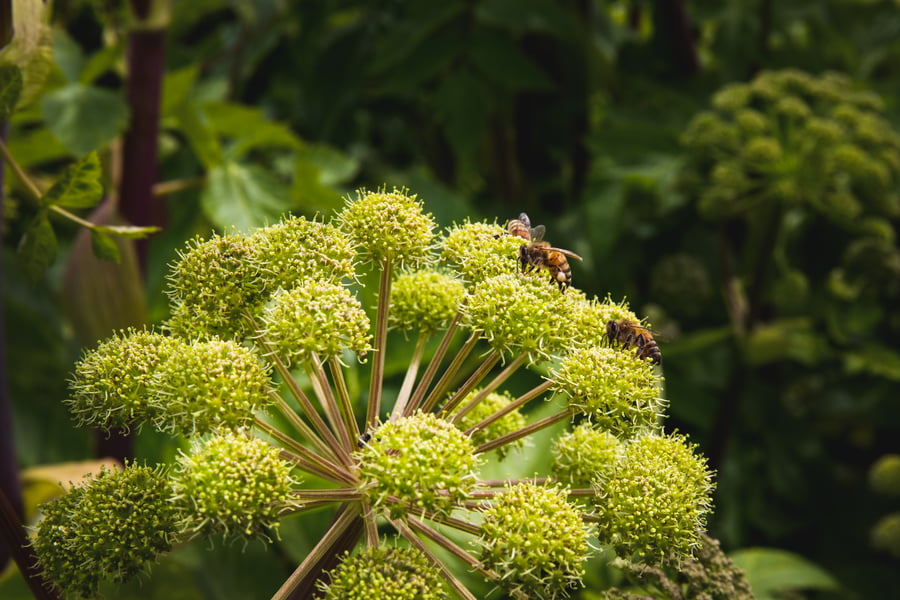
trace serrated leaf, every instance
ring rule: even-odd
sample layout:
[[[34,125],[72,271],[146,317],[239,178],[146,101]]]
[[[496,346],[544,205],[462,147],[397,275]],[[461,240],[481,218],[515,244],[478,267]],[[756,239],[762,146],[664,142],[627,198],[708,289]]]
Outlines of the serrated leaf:
[[[46,211],[41,211],[32,221],[26,230],[19,244],[17,252],[17,262],[25,274],[33,281],[39,280],[54,261],[57,253],[57,242],[55,233],[47,217]]]
[[[47,126],[69,151],[78,156],[102,147],[122,132],[128,124],[129,110],[121,95],[110,91],[77,83],[73,83],[48,93],[41,101],[42,114]]]
[[[8,120],[10,116],[14,111],[22,90],[23,82],[21,70],[16,65],[2,65],[0,68],[0,122],[4,122]]]
[[[153,234],[161,230],[161,228],[153,226],[114,225],[95,226],[95,230],[129,239],[141,239]]]
[[[79,161],[68,166],[57,180],[41,199],[41,203],[44,207],[54,205],[69,208],[89,208],[97,205],[102,197],[103,189],[101,182],[101,170],[99,158],[96,152],[91,152]]]
[[[118,263],[122,260],[117,242],[109,235],[105,232],[94,229],[90,231],[92,251],[96,257],[113,262]]]
[[[224,228],[233,226],[244,231],[270,223],[276,222],[284,212],[291,208],[290,196],[285,185],[271,173],[259,167],[245,165],[235,162],[228,162],[209,170],[207,184],[201,196],[201,205],[207,217],[216,225]]]
[[[745,571],[756,600],[774,600],[777,592],[792,590],[838,590],[840,587],[836,580],[825,570],[801,556],[787,551],[771,548],[748,548],[734,552],[731,557],[735,564]]]

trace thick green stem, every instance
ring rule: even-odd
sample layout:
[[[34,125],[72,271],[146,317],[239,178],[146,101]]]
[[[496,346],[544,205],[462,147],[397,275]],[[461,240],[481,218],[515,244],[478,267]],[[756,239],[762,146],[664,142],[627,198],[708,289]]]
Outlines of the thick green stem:
[[[508,365],[488,384],[465,405],[453,415],[451,421],[457,423],[471,410],[488,395],[494,391],[508,379],[526,360],[527,356],[523,354],[519,356]],[[464,397],[455,395],[448,403],[449,409],[446,406],[442,411],[450,410]]]
[[[402,415],[404,415],[421,362],[429,335],[423,332],[419,336],[408,368],[397,399],[391,414],[391,420],[395,421]]]
[[[436,351],[417,386],[415,391],[405,409],[404,416],[409,416],[419,407],[447,351],[462,318],[462,312],[457,312],[447,329]]]
[[[373,364],[366,424],[366,429],[374,428],[379,418],[383,381],[390,296],[392,281],[392,261],[387,257],[383,262],[380,276],[376,317]]]
[[[416,548],[426,556],[434,566],[440,570],[442,576],[447,582],[460,596],[466,600],[477,600],[459,579],[451,572],[447,568],[439,558],[422,542],[411,528],[400,520],[391,522],[409,543]],[[466,554],[466,552],[432,529],[427,528],[437,536],[453,546],[454,550],[449,547],[446,548],[455,554],[454,548],[467,556],[466,563],[471,565],[474,559]],[[423,532],[424,535],[431,537],[429,533]],[[414,519],[410,518],[410,526]],[[428,526],[416,521],[424,527]],[[439,541],[439,545],[444,545]]]
[[[492,450],[505,444],[510,443],[527,436],[539,430],[571,417],[574,414],[572,408],[567,408],[560,412],[540,420],[523,428],[500,437],[485,443],[476,448],[476,453],[483,453]]]
[[[456,355],[422,405],[422,411],[427,412],[431,410],[445,393],[449,387],[450,383],[455,376],[466,359],[480,339],[479,333],[473,333]]]
[[[471,436],[477,431],[485,428],[506,415],[535,398],[539,396],[552,387],[555,383],[551,380],[547,380],[512,402],[485,419],[466,430],[465,434]]]

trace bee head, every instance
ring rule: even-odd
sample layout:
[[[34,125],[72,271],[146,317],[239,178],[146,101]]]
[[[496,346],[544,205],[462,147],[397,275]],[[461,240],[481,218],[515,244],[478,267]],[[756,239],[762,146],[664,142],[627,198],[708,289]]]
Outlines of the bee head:
[[[615,321],[609,321],[606,326],[607,336],[610,340],[615,340],[619,330],[619,324]]]

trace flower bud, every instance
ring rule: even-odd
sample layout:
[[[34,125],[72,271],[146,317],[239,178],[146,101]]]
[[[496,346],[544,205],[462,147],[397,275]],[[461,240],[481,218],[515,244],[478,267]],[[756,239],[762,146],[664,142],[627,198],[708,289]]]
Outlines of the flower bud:
[[[448,597],[439,572],[423,553],[416,549],[408,547],[375,546],[362,549],[355,555],[351,556],[347,553],[338,567],[330,572],[330,582],[326,585],[320,583],[320,589],[324,594],[324,600],[444,600]]]
[[[467,282],[475,283],[497,275],[515,273],[519,269],[518,258],[519,250],[523,243],[522,239],[508,234],[505,230],[497,225],[480,222],[466,223],[449,228],[441,243],[441,261],[453,267]]]
[[[252,537],[277,528],[281,515],[297,505],[291,498],[292,489],[300,483],[291,477],[292,465],[281,458],[278,449],[259,439],[240,432],[222,431],[205,440],[193,444],[190,454],[182,454],[178,459],[178,470],[174,478],[174,499],[183,508],[185,529],[209,535],[220,533],[227,537]]]
[[[465,499],[474,485],[476,477],[475,470],[479,463],[471,440],[452,424],[430,413],[417,413],[411,416],[385,423],[373,432],[370,441],[355,454],[359,463],[363,490],[374,506],[386,506],[394,518],[402,516],[408,506],[418,508],[428,513],[446,514],[459,502]]]
[[[389,323],[391,327],[403,330],[417,329],[425,333],[431,333],[446,328],[457,313],[465,293],[465,288],[461,281],[443,273],[431,271],[406,272],[395,279],[391,288]]]
[[[570,589],[581,586],[584,573],[583,563],[589,556],[588,529],[576,507],[568,502],[565,490],[522,483],[511,487],[494,498],[489,508],[485,509],[480,538],[480,560],[485,567],[494,571],[500,576],[496,583],[514,597],[552,599],[568,597]]]
[[[573,430],[557,438],[551,448],[553,456],[552,471],[557,478],[576,487],[587,487],[596,480],[603,480],[612,469],[617,459],[621,446],[619,439],[609,432],[592,427],[590,423],[582,423]]]

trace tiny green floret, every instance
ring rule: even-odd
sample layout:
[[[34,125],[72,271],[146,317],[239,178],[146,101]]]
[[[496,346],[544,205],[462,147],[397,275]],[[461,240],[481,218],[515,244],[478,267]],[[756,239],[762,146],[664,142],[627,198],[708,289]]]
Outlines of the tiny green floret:
[[[364,548],[352,557],[346,552],[340,565],[330,573],[330,581],[327,585],[320,582],[320,589],[324,594],[324,600],[444,600],[448,597],[439,572],[423,553],[416,549],[407,547],[375,546]]]
[[[362,189],[357,192],[357,199],[348,199],[344,209],[338,216],[341,228],[359,249],[364,257],[377,263],[382,263],[388,260],[397,265],[415,268],[429,262],[435,223],[430,213],[424,213],[422,204],[415,195],[409,195],[407,190],[395,188],[391,193],[384,190],[373,192]]]
[[[174,501],[183,509],[185,529],[208,535],[220,533],[226,537],[242,537],[267,536],[267,532],[277,530],[281,515],[298,505],[291,497],[291,491],[300,483],[292,477],[292,465],[280,457],[279,450],[260,439],[252,437],[242,432],[222,431],[205,440],[194,443],[190,453],[179,456],[177,472],[174,477]]]
[[[565,358],[553,377],[556,389],[569,397],[569,405],[586,416],[599,428],[628,437],[643,429],[657,430],[667,402],[660,395],[660,378],[655,372],[650,362],[636,358],[632,352],[606,347],[578,349]]]
[[[391,327],[406,331],[415,329],[425,333],[431,333],[445,328],[457,313],[465,293],[465,288],[461,281],[449,275],[439,272],[427,270],[402,273],[395,280],[391,288],[389,323]]]
[[[249,239],[256,249],[255,259],[268,290],[273,292],[279,288],[289,289],[306,279],[330,280],[336,283],[344,279],[353,279],[355,275],[353,261],[355,251],[349,238],[336,226],[302,217],[286,216],[277,224],[262,228],[254,232]]]
[[[249,238],[235,234],[223,236],[215,235],[206,241],[196,238],[189,243],[186,251],[180,253],[180,258],[170,269],[168,290],[174,313],[179,317],[170,323],[173,333],[187,339],[195,339],[203,333],[228,338],[240,338],[248,333],[248,327],[243,315],[245,310],[258,305],[264,298],[266,283],[261,276],[256,258],[258,248]]]
[[[515,274],[506,274],[489,278],[476,284],[470,292],[464,310],[469,325],[474,329],[481,332],[483,338],[496,350],[504,354],[526,353],[533,362],[544,359],[566,347],[569,342],[568,328],[565,324],[567,316],[565,296],[553,286],[546,285],[544,281]]]
[[[514,399],[506,392],[492,392],[487,395],[457,422],[458,429],[465,431],[507,406]],[[517,408],[493,422],[486,427],[475,431],[472,435],[471,439],[476,446],[522,429],[526,424],[526,419]],[[505,458],[511,449],[524,447],[525,441],[523,437],[511,443],[500,446],[496,449],[498,457],[501,460]],[[468,404],[466,403],[481,390],[475,389],[458,405],[457,410]]]
[[[361,356],[370,349],[370,322],[360,302],[343,286],[326,281],[305,280],[291,290],[280,290],[275,293],[271,302],[262,312],[262,335],[287,365],[310,358],[310,353],[317,353],[325,357],[338,356],[347,348]]]
[[[158,429],[190,435],[206,433],[217,427],[239,428],[253,422],[255,411],[263,409],[272,403],[269,368],[250,350],[233,341],[213,339],[183,346],[180,352],[172,354],[155,372],[153,387],[154,397],[152,401],[156,410]]]
[[[157,367],[186,344],[178,340],[153,331],[129,329],[120,331],[94,349],[87,351],[75,367],[75,371],[69,383],[71,395],[66,404],[79,425],[97,427],[105,431],[117,428],[128,430],[133,427],[140,428],[145,422],[152,421],[155,415],[149,391]]]
[[[495,224],[480,222],[467,222],[449,228],[441,243],[441,261],[453,268],[468,282],[475,283],[497,275],[515,273],[519,270],[518,255],[523,239],[507,234],[506,230]]]
[[[623,558],[636,558],[648,562],[655,562],[689,555],[699,545],[700,535],[705,529],[706,516],[711,507],[712,476],[703,458],[694,453],[695,447],[681,436],[647,435],[639,437],[627,444],[609,475],[595,483],[600,494],[596,499],[600,542],[611,547]]]
[[[37,526],[34,547],[45,577],[68,596],[95,598],[102,582],[124,582],[145,571],[160,555],[169,551],[178,529],[176,508],[171,502],[172,492],[170,483],[162,469],[130,464],[122,471],[103,469],[95,479],[72,489],[64,495],[42,506],[43,518]]]
[[[485,509],[480,538],[480,560],[485,567],[496,572],[500,577],[495,583],[514,597],[547,600],[568,597],[570,590],[583,585],[584,563],[590,552],[588,541],[590,529],[575,506],[567,501],[565,489],[522,483],[511,487],[495,497],[489,508]]]
[[[432,514],[446,514],[458,503],[465,499],[474,486],[476,479],[475,470],[479,463],[472,441],[452,424],[431,413],[417,413],[411,416],[385,423],[373,432],[370,440],[356,453],[361,475],[361,488],[374,506],[387,507],[392,518],[402,517],[410,506]]]
[[[553,455],[552,472],[562,481],[577,487],[586,487],[598,479],[603,480],[611,470],[616,461],[621,448],[621,442],[612,433],[594,427],[586,421],[555,440],[551,449]]]

